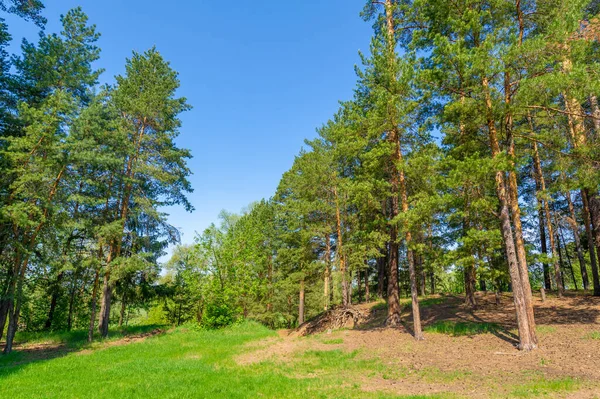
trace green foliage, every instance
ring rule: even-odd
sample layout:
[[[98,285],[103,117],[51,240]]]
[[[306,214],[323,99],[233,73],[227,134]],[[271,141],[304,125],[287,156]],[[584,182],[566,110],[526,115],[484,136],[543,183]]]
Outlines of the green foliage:
[[[211,329],[222,328],[227,326],[231,324],[235,321],[235,313],[228,305],[217,302],[212,302],[207,304],[202,317],[202,326]]]

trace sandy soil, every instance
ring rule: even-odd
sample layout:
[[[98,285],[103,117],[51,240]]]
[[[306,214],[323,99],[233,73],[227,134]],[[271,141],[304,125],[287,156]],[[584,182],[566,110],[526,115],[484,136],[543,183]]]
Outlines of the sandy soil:
[[[538,326],[539,349],[529,353],[519,352],[516,348],[514,305],[510,296],[503,296],[500,306],[495,305],[494,294],[479,294],[478,307],[474,310],[467,308],[460,297],[447,297],[443,303],[425,308],[422,312],[424,326],[441,320],[497,323],[503,328],[499,332],[458,337],[427,332],[425,341],[415,342],[410,333],[411,319],[405,307],[405,327],[400,329],[382,328],[385,312],[384,307],[371,304],[359,305],[363,311],[369,312],[369,321],[351,330],[332,331],[305,339],[295,337],[287,331],[279,333],[281,337],[253,343],[248,352],[238,358],[239,363],[246,364],[268,360],[280,362],[290,361],[299,353],[309,350],[325,350],[340,349],[346,351],[359,350],[361,356],[378,358],[392,370],[399,371],[388,376],[360,377],[364,391],[388,391],[400,394],[426,394],[446,392],[469,398],[510,397],[520,385],[534,383],[542,379],[558,379],[571,378],[576,381],[575,388],[567,392],[549,394],[542,397],[585,399],[600,398],[600,340],[589,338],[592,331],[600,332],[600,299],[587,296],[570,296],[562,299],[550,298],[542,303],[539,297],[535,299],[535,313]],[[343,343],[334,345],[324,343],[335,338],[342,339]]]

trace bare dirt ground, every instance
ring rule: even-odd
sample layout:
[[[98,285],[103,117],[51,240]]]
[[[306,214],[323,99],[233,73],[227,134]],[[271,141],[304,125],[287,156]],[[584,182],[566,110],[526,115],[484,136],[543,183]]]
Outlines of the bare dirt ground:
[[[237,359],[240,364],[248,364],[265,360],[280,362],[292,361],[295,356],[309,350],[328,350],[359,351],[359,356],[378,359],[390,372],[368,377],[360,375],[362,389],[366,391],[386,391],[399,394],[423,394],[448,393],[468,398],[536,397],[586,399],[600,398],[600,339],[592,339],[592,333],[600,334],[600,298],[570,295],[562,299],[549,298],[543,303],[539,297],[534,298],[536,319],[538,326],[539,349],[529,353],[522,353],[515,348],[516,338],[515,314],[511,297],[505,295],[497,307],[493,293],[487,295],[478,293],[478,306],[474,311],[463,304],[463,298],[450,296],[422,310],[423,325],[427,326],[440,321],[459,322],[494,323],[501,327],[495,332],[468,336],[456,336],[425,332],[425,341],[415,342],[410,333],[411,319],[406,306],[403,314],[404,328],[392,329],[382,327],[386,311],[385,306],[370,304],[359,305],[360,310],[368,314],[368,321],[349,330],[329,331],[306,338],[299,338],[287,331],[280,332],[280,337],[253,343],[248,352]],[[557,381],[553,388],[547,388],[548,381]]]

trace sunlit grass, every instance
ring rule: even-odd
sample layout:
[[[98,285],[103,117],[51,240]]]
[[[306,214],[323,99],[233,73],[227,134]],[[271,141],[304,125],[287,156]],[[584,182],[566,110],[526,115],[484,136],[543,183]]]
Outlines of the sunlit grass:
[[[530,382],[516,387],[511,393],[512,396],[518,398],[536,398],[557,393],[567,392],[576,390],[580,384],[577,380],[570,378],[566,378],[551,380],[540,378],[539,380]]]
[[[302,398],[411,398],[416,399],[435,398],[442,399],[448,396],[396,396],[392,394],[362,391],[360,376],[370,370],[378,370],[382,367],[378,360],[363,358],[359,352],[329,351],[312,351],[296,354],[293,362],[282,364],[268,361],[247,365],[239,365],[235,357],[252,350],[249,342],[276,336],[275,332],[255,323],[245,323],[218,331],[194,331],[181,328],[164,335],[152,337],[143,341],[120,346],[104,346],[101,351],[96,348],[83,352],[72,352],[57,358],[26,363],[5,358],[0,365],[0,398],[7,398],[151,398]],[[42,340],[42,336],[28,338]]]

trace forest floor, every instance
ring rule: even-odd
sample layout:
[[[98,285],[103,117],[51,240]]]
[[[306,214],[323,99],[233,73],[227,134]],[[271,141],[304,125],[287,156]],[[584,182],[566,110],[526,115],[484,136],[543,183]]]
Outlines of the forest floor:
[[[463,305],[463,298],[451,296],[426,298],[421,302],[426,341],[415,342],[410,334],[409,306],[404,306],[406,327],[398,329],[382,328],[386,310],[384,303],[361,304],[357,307],[367,316],[366,321],[350,329],[337,330],[301,337],[292,331],[271,331],[255,323],[248,322],[219,331],[205,331],[183,328],[166,331],[151,326],[126,332],[126,337],[116,333],[111,340],[88,346],[75,339],[62,337],[24,336],[15,353],[0,359],[0,398],[138,398],[414,398],[448,399],[453,398],[600,398],[600,299],[574,294],[561,300],[550,297],[545,303],[534,298],[540,349],[526,355],[515,349],[514,310],[510,296],[504,296],[497,307],[493,294],[478,294],[478,308],[472,310]]]

